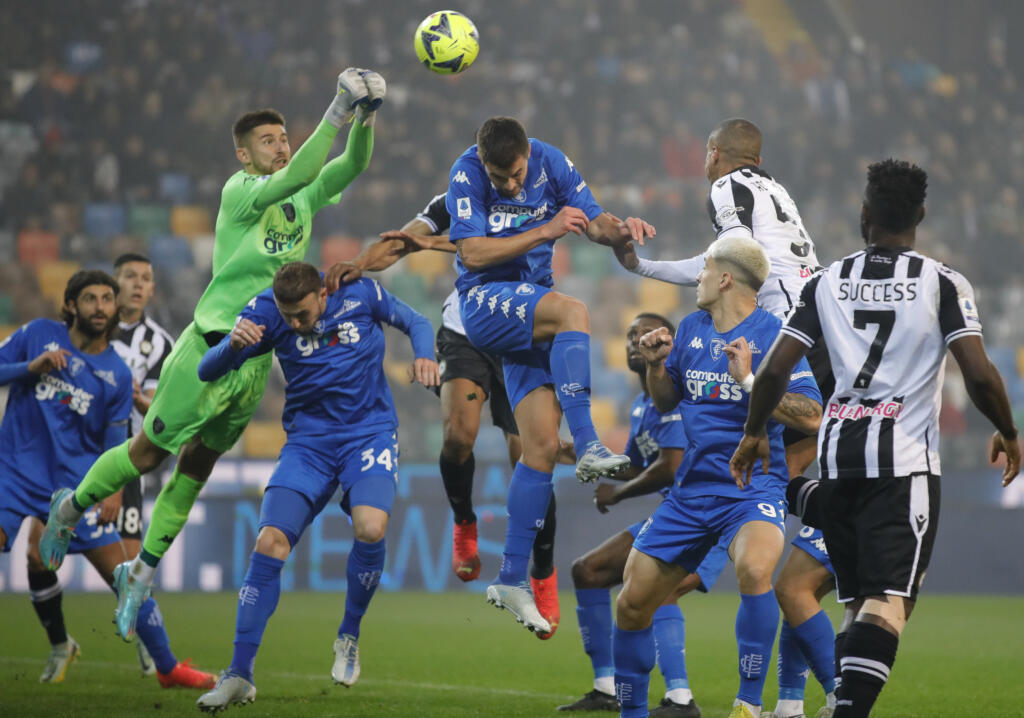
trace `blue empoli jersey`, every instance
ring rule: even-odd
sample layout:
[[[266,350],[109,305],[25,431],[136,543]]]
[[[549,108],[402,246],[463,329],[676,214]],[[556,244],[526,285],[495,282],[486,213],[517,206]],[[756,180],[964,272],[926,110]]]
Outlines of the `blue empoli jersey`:
[[[508,237],[530,230],[551,219],[564,206],[578,207],[592,220],[602,212],[587,185],[566,155],[556,148],[536,139],[530,139],[531,150],[523,189],[516,198],[501,196],[492,185],[477,154],[477,145],[471,146],[455,162],[451,168],[446,203],[451,222],[449,237],[452,242],[469,237]],[[458,257],[455,263],[459,275],[455,286],[461,292],[473,286],[492,281],[526,281],[543,286],[551,287],[551,261],[554,240],[509,261],[474,272],[466,269]]]
[[[411,336],[415,357],[433,359],[433,330],[428,320],[385,290],[374,280],[360,279],[327,296],[326,308],[312,335],[298,334],[285,323],[276,306],[271,288],[252,299],[239,316],[266,327],[260,343],[239,352],[231,352],[231,368],[239,368],[249,357],[275,350],[286,379],[286,400],[282,421],[286,432],[317,435],[363,436],[397,429],[397,420],[393,400],[383,369],[385,339],[381,322],[388,323]]]
[[[679,326],[672,350],[666,362],[666,370],[683,398],[680,405],[689,442],[677,474],[673,492],[682,497],[709,495],[744,498],[763,495],[777,500],[783,495],[788,478],[782,434],[784,426],[774,421],[768,421],[767,430],[771,446],[769,475],[763,474],[761,460],[756,460],[750,486],[739,490],[730,474],[729,462],[742,437],[749,404],[749,396],[731,377],[728,370],[728,357],[722,347],[743,336],[752,349],[752,369],[754,373],[779,332],[781,320],[759,307],[751,315],[727,333],[718,334],[709,313],[700,310],[687,316]],[[803,394],[821,403],[821,396],[806,359],[801,359],[794,370],[787,392]]]
[[[626,455],[632,465],[642,470],[654,463],[662,449],[685,449],[687,444],[682,412],[678,406],[666,414],[659,413],[650,397],[641,392],[633,400],[633,405],[629,411],[629,438],[626,442]],[[660,490],[661,496],[668,496],[669,486]]]
[[[10,492],[21,498],[23,505],[39,504],[45,510],[51,493],[58,488],[74,488],[104,450],[109,426],[115,425],[125,432],[132,408],[132,374],[111,345],[101,354],[92,355],[81,352],[71,342],[67,327],[62,323],[45,319],[37,319],[21,327],[0,345],[0,364],[29,362],[44,352],[63,348],[70,352],[65,369],[40,375],[29,374],[10,382],[6,410],[0,430],[0,492]]]

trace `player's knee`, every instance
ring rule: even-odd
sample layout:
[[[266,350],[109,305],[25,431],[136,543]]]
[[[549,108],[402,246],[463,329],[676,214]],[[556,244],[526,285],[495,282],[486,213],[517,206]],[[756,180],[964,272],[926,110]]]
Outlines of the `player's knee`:
[[[475,432],[470,432],[465,425],[458,423],[449,423],[445,425],[441,453],[443,458],[447,461],[458,464],[466,463],[472,452],[475,440]]]
[[[572,297],[565,297],[563,305],[560,309],[562,317],[562,331],[580,331],[589,333],[590,329],[589,314],[586,305],[581,301]]]
[[[616,600],[616,611],[615,620],[618,627],[627,630],[640,630],[650,624],[653,614],[642,602],[634,600],[628,591],[622,590]]]
[[[759,562],[750,562],[737,567],[737,578],[741,592],[749,594],[759,594],[772,589],[771,582],[774,566]]]
[[[283,560],[290,554],[291,545],[286,535],[280,529],[270,526],[265,526],[260,530],[254,550],[258,553]]]
[[[603,587],[599,583],[599,576],[588,556],[583,556],[574,560],[571,571],[573,583],[575,589],[590,589]]]
[[[386,519],[384,520],[373,520],[364,522],[359,525],[354,526],[354,533],[356,540],[365,543],[376,543],[380,541],[385,537],[386,531]]]
[[[557,433],[540,433],[523,443],[523,449],[522,458],[527,465],[541,471],[552,471],[557,459],[560,446]]]
[[[155,470],[164,459],[169,455],[167,451],[155,445],[147,439],[146,435],[143,431],[134,438],[129,446],[129,459],[134,467],[141,475]]]
[[[36,573],[48,570],[42,560],[40,551],[38,545],[30,545],[26,553],[28,571],[31,573]]]

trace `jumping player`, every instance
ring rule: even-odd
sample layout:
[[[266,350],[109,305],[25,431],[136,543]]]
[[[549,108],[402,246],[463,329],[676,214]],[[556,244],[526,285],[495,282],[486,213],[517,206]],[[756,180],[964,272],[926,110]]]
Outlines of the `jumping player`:
[[[939,510],[939,401],[947,347],[959,364],[970,398],[997,429],[990,443],[990,460],[1006,454],[1003,485],[1008,485],[1019,472],[1021,452],[1004,383],[985,351],[973,289],[963,275],[915,251],[916,227],[924,218],[927,177],[923,170],[906,162],[890,159],[870,165],[861,215],[861,232],[867,247],[836,262],[805,284],[795,309],[761,365],[752,392],[744,434],[729,465],[735,478],[749,475],[758,456],[766,456],[765,422],[784,389],[786,378],[810,346],[823,339],[836,374],[836,384],[819,431],[819,463],[821,479],[834,479],[823,524],[825,541],[835,570],[838,599],[848,606],[836,642],[836,658],[841,671],[834,718],[867,717],[892,668],[900,636],[913,609],[933,548]]]
[[[341,487],[341,506],[351,517],[355,540],[347,562],[347,590],[345,614],[334,643],[335,660],[331,675],[336,682],[350,687],[360,675],[358,647],[360,623],[379,582],[385,559],[385,532],[396,489],[398,473],[397,415],[383,369],[385,342],[382,322],[409,334],[414,348],[413,376],[426,387],[438,385],[438,369],[433,357],[433,332],[428,320],[382,289],[375,281],[360,279],[329,295],[316,267],[298,262],[285,265],[275,275],[272,289],[264,291],[245,306],[232,332],[206,353],[197,370],[204,381],[216,381],[255,356],[275,351],[287,381],[283,421],[288,437],[263,498],[257,542],[239,596],[233,661],[213,690],[199,698],[198,705],[203,711],[217,711],[233,703],[250,703],[256,696],[252,670],[265,627],[277,604],[283,564],[305,530]]]
[[[487,589],[488,601],[509,611],[531,631],[550,632],[550,624],[538,613],[527,577],[528,556],[552,495],[551,474],[559,452],[558,427],[564,412],[578,458],[576,474],[583,481],[614,474],[628,466],[629,458],[613,454],[599,441],[590,416],[590,379],[589,316],[582,302],[551,290],[550,258],[554,241],[568,232],[586,235],[593,241],[607,245],[653,235],[653,227],[634,217],[623,223],[602,212],[575,166],[560,150],[528,136],[520,123],[509,117],[492,117],[478,129],[477,144],[464,151],[451,168],[446,204],[452,222],[450,239],[457,247],[459,310],[468,340],[479,349],[502,356],[506,387],[522,440],[522,457],[513,472],[508,495],[508,528],[499,578]]]
[[[292,158],[282,115],[271,109],[245,113],[233,126],[237,157],[243,168],[226,182],[216,224],[213,278],[196,307],[194,321],[185,329],[167,360],[141,434],[101,455],[74,492],[63,490],[54,495],[41,548],[44,563],[52,569],[60,566],[72,529],[86,507],[107,497],[138,476],[155,468],[169,455],[180,452],[175,471],[156,500],[141,554],[116,572],[119,598],[116,616],[117,632],[127,641],[133,637],[138,609],[148,594],[159,560],[174,541],[218,457],[235,444],[262,398],[271,364],[270,355],[263,355],[210,386],[198,380],[196,368],[205,351],[224,338],[247,299],[268,287],[277,268],[306,255],[313,213],[328,204],[367,166],[372,151],[375,111],[385,96],[385,82],[378,74],[349,68],[339,75],[336,94],[316,130]],[[324,165],[327,154],[339,130],[355,116],[344,154]]]
[[[117,327],[117,282],[104,272],[93,270],[76,272],[65,287],[62,323],[40,318],[18,329],[0,345],[0,382],[10,387],[5,415],[0,430],[0,548],[7,552],[25,517],[30,519],[28,574],[33,605],[51,643],[51,652],[40,682],[63,682],[68,666],[80,653],[79,644],[67,634],[62,609],[62,590],[55,573],[42,564],[38,547],[49,498],[55,489],[71,490],[103,449],[124,442],[132,406],[132,375],[109,342]],[[154,661],[161,686],[211,687],[215,677],[178,662],[170,648],[161,613],[151,597],[140,606],[140,637]],[[113,588],[113,570],[126,557],[113,521],[101,526],[98,508],[86,512],[77,525],[68,550],[83,554]]]

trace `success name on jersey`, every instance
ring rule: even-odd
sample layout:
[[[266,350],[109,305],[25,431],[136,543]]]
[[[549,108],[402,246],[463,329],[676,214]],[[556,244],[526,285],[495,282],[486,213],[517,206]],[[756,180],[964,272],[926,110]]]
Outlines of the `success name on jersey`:
[[[687,370],[685,377],[686,390],[694,401],[705,399],[728,401],[738,401],[742,399],[744,394],[741,386],[736,383],[728,372],[712,372],[700,370]]]
[[[880,302],[904,301],[914,301],[917,297],[919,284],[915,281],[905,282],[900,281],[892,282],[865,281],[857,282],[847,280],[839,283],[837,290],[838,294],[837,298],[842,301]]]
[[[303,357],[308,357],[319,348],[328,346],[353,344],[359,342],[361,337],[357,326],[351,322],[345,322],[339,325],[336,332],[313,335],[299,335],[296,339],[296,347]]]
[[[67,406],[73,411],[83,416],[87,413],[93,399],[93,395],[59,378],[44,374],[34,388],[37,401],[46,401],[54,399]]]

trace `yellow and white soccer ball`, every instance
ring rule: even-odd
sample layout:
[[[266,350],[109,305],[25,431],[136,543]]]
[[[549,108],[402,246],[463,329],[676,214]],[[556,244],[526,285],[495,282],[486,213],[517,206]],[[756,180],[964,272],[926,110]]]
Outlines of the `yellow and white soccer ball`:
[[[414,46],[417,57],[427,69],[439,74],[456,74],[464,71],[473,63],[479,53],[479,36],[476,28],[470,19],[457,11],[444,10],[433,13],[423,20],[415,31]]]

